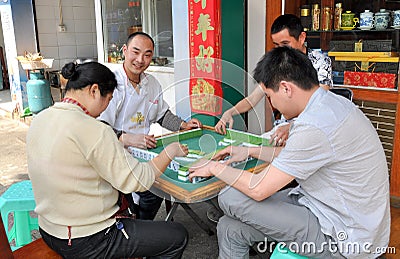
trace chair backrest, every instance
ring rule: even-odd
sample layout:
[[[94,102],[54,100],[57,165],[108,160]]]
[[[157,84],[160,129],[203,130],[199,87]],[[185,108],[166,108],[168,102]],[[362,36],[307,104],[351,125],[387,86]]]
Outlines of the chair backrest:
[[[350,100],[351,102],[353,98],[353,93],[351,89],[345,88],[331,88],[330,91],[334,93],[342,96]]]
[[[14,258],[13,254],[10,247],[3,223],[0,216],[0,258],[6,259],[10,259]]]

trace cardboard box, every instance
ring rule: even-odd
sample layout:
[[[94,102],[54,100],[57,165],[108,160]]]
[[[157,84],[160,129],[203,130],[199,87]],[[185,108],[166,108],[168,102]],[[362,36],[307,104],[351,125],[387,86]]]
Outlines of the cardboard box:
[[[344,84],[346,85],[363,86],[368,86],[382,88],[394,88],[397,86],[395,85],[396,79],[396,74],[383,73],[361,72],[344,71]]]
[[[52,64],[54,59],[43,59],[39,61],[28,61],[20,60],[21,65],[24,70],[44,69],[52,68]]]

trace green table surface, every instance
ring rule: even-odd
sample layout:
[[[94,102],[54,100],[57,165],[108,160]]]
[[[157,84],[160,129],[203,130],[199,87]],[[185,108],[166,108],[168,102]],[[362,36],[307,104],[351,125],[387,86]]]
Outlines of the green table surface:
[[[200,150],[208,154],[217,152],[225,148],[225,146],[218,146],[219,141],[223,140],[224,136],[219,134],[212,130],[203,129],[201,136],[196,137],[192,137],[188,139],[179,139],[179,135],[177,139],[181,144],[186,144],[190,150]],[[178,180],[178,174],[171,169],[167,169],[161,177],[163,179],[173,183],[178,186],[188,191],[192,191],[198,188],[206,186],[214,182],[219,181],[215,176],[197,183],[185,182]],[[239,168],[243,168],[245,171],[258,165],[264,164],[264,162],[256,159],[253,159],[245,164],[236,166]],[[148,150],[156,153],[160,153],[164,148],[163,144],[158,147]]]

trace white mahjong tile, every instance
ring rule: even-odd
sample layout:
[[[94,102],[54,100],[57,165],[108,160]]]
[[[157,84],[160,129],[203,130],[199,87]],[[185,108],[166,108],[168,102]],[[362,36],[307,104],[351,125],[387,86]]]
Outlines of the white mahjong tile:
[[[178,175],[178,180],[184,181],[185,182],[189,181],[189,177],[185,176],[182,176]]]
[[[188,176],[189,175],[189,171],[184,171],[178,170],[178,175],[183,176]]]

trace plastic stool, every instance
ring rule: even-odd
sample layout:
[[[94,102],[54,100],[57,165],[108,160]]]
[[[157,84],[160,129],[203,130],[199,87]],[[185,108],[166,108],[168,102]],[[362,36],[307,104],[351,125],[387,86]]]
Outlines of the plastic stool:
[[[306,259],[309,257],[302,256],[292,252],[288,249],[279,244],[275,247],[275,248],[270,258],[271,259]]]
[[[38,219],[30,216],[29,212],[34,210],[35,206],[34,196],[30,179],[12,184],[0,198],[0,209],[2,220],[4,223],[7,236],[10,243],[15,238],[15,246],[10,246],[13,251],[31,242],[32,242],[31,231],[34,230],[38,230]],[[8,215],[14,211],[14,222],[12,228],[8,231]]]

